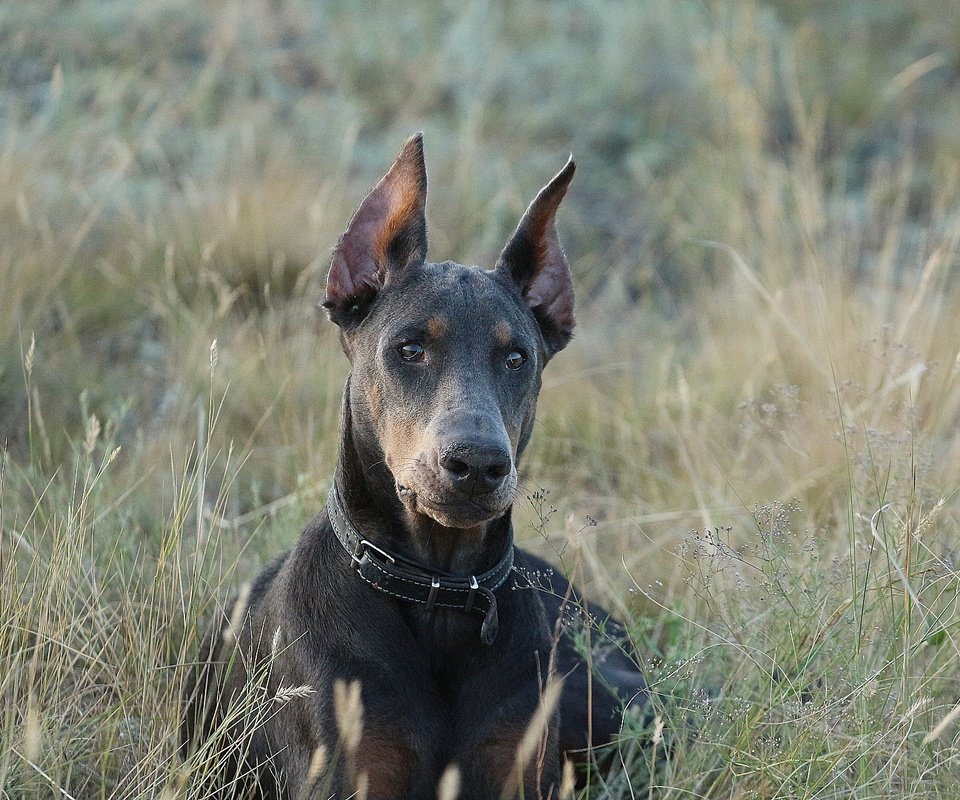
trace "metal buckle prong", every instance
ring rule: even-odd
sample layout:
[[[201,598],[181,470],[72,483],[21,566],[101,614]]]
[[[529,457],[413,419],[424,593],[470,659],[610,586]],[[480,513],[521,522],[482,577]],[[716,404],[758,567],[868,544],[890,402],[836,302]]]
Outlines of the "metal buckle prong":
[[[359,565],[367,549],[372,550],[379,554],[391,564],[395,564],[395,559],[391,555],[368,540],[359,539],[352,555],[352,561],[355,567]]]
[[[464,609],[468,614],[473,608],[475,594],[479,586],[475,575],[470,575],[470,590]]]
[[[426,610],[428,613],[433,611],[435,604],[437,593],[440,587],[440,578],[436,575],[431,575],[431,587],[426,606]]]

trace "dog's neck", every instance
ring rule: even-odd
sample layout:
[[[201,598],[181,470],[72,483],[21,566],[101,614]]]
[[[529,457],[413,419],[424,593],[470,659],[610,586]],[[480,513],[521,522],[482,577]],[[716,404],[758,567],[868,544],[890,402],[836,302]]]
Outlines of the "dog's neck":
[[[409,511],[398,498],[395,481],[380,451],[369,435],[355,427],[350,408],[348,381],[341,412],[339,452],[335,478],[345,513],[355,528],[369,541],[386,551],[407,557],[449,573],[460,575],[479,574],[493,567],[510,545],[512,537],[510,508],[502,516],[471,528],[461,529],[445,527],[430,517]]]

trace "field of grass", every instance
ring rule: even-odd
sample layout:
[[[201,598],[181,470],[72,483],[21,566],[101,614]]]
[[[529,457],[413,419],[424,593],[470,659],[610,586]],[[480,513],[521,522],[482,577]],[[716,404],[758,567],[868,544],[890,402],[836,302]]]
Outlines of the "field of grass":
[[[583,798],[956,798],[960,784],[960,284],[960,5],[950,0],[718,1],[713,0],[318,3],[303,0],[38,0],[0,5],[0,798],[196,797],[190,775],[204,766],[174,757],[179,689],[203,623],[230,592],[290,543],[323,502],[335,459],[337,414],[346,366],[332,325],[316,312],[331,247],[359,201],[411,131],[425,131],[432,258],[490,265],[529,199],[573,151],[579,170],[558,222],[578,285],[578,336],[548,369],[517,518],[519,539],[567,569],[626,619],[654,691],[654,721],[627,723],[613,766],[591,772]]]

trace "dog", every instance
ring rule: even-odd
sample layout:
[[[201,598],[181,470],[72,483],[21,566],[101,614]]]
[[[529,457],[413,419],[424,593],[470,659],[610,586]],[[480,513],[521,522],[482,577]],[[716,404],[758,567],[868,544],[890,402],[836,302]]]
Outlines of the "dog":
[[[303,796],[433,799],[441,776],[455,769],[460,798],[545,797],[558,795],[563,754],[589,758],[588,746],[606,743],[617,732],[624,703],[643,704],[647,688],[634,662],[616,648],[584,655],[563,623],[583,600],[548,564],[514,546],[511,508],[518,490],[517,464],[532,435],[543,367],[570,341],[574,326],[574,294],[569,265],[558,240],[554,217],[575,172],[572,158],[532,201],[492,270],[427,260],[426,173],[421,134],[409,139],[389,170],[360,205],[334,249],[323,302],[352,367],[343,394],[338,462],[326,506],[306,528],[294,548],[273,562],[210,630],[185,696],[182,748],[187,755],[205,747],[221,768],[208,778],[210,796],[298,797]]]

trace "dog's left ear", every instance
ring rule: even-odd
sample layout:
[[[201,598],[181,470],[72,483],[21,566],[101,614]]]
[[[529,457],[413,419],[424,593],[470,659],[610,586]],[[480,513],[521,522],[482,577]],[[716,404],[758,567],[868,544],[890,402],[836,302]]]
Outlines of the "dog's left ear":
[[[574,326],[574,293],[569,265],[560,245],[555,225],[555,214],[575,172],[575,164],[571,156],[565,166],[539,193],[529,206],[501,254],[495,268],[498,273],[509,277],[518,287],[537,319],[546,344],[548,358],[562,349],[571,339]]]
[[[391,273],[423,262],[426,256],[427,242],[425,211],[427,180],[424,158],[422,134],[416,134],[408,139],[389,171],[363,201],[335,246],[328,275],[324,305],[334,323],[347,328],[361,320],[369,304],[388,281]]]

